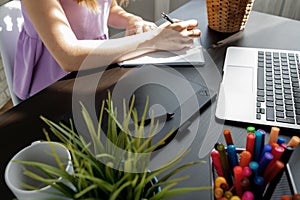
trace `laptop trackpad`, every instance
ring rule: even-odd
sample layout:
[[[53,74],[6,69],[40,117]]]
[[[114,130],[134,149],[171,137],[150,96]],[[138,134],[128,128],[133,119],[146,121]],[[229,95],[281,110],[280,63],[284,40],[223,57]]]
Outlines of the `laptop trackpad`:
[[[225,110],[224,108],[226,118],[235,119],[241,119],[239,120],[248,119],[254,117],[255,105],[254,99],[255,100],[253,83],[254,79],[254,69],[251,67],[231,66],[227,66],[226,71],[224,75],[223,86],[224,92],[223,94],[225,98],[224,100],[225,104]]]

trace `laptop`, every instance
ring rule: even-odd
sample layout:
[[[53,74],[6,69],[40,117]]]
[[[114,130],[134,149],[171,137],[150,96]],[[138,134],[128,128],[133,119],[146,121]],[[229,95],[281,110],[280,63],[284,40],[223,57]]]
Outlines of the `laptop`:
[[[219,95],[217,100],[216,117],[220,119],[242,122],[282,127],[296,129],[300,129],[300,88],[299,84],[300,67],[299,62],[300,52],[296,51],[273,49],[266,49],[238,47],[230,47],[227,49],[223,71],[223,78],[220,87]]]

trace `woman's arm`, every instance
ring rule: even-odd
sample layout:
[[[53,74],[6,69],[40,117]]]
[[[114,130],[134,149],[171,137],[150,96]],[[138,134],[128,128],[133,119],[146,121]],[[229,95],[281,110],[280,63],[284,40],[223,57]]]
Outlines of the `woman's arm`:
[[[65,71],[75,71],[80,69],[96,68],[94,67],[104,66],[140,55],[149,52],[160,49],[169,50],[174,50],[181,49],[193,43],[191,37],[197,37],[201,35],[199,30],[189,31],[197,27],[197,22],[193,21],[188,21],[171,24],[165,24],[154,30],[140,34],[117,39],[105,40],[78,40],[73,32],[62,8],[58,0],[23,0],[23,3],[32,23],[40,37],[49,51],[60,65]],[[88,56],[88,62],[84,62],[84,66],[81,66]]]
[[[126,29],[126,35],[131,35],[148,31],[157,28],[156,24],[152,22],[146,21],[144,20],[140,17],[127,12],[121,7],[120,7],[116,1],[117,0],[113,0],[110,10],[110,15],[108,21],[108,25],[115,28],[122,29]]]

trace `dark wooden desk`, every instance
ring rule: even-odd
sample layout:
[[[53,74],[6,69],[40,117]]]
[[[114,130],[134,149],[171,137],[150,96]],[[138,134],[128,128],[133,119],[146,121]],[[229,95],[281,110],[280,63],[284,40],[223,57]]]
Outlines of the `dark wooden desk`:
[[[218,48],[212,48],[213,44],[229,36],[231,34],[223,34],[210,30],[207,26],[207,20],[205,2],[204,0],[193,0],[173,12],[170,16],[182,19],[196,18],[199,22],[199,27],[202,31],[201,41],[203,46],[207,50],[205,54],[207,63],[205,65],[196,69],[201,75],[195,72],[195,68],[191,67],[179,67],[175,69],[181,73],[189,80],[197,82],[204,78],[208,86],[216,90],[221,79],[221,73],[226,49],[229,45],[238,46],[277,48],[296,50],[300,50],[300,22],[266,14],[256,12],[252,12],[242,38]],[[55,121],[63,120],[72,113],[72,91],[75,79],[70,74],[67,78],[57,82],[33,97],[27,100],[0,116],[1,151],[0,156],[0,172],[1,176],[0,183],[0,193],[1,199],[11,199],[13,196],[7,187],[4,180],[4,171],[8,162],[18,151],[27,146],[32,142],[38,140],[45,139],[41,129],[45,126],[39,118],[40,114]],[[233,138],[238,147],[245,147],[245,124],[223,122],[215,119],[214,116],[215,103],[213,102],[209,107],[200,113],[198,118],[191,125],[190,131],[197,127],[195,135],[190,147],[191,151],[183,160],[183,162],[194,161],[200,159],[209,161],[209,156],[207,156],[216,141],[224,142],[221,132],[224,128],[230,128],[233,134]],[[181,185],[192,186],[206,186],[211,184],[209,175],[210,169],[209,162],[208,163],[193,167],[182,173],[188,173],[191,177],[187,180],[181,183]],[[130,69],[115,67],[111,67],[105,74],[97,91],[100,93],[115,84],[121,76]],[[200,191],[184,195],[185,199],[210,199],[211,195],[211,191]],[[91,77],[96,76],[99,70],[94,70],[79,78],[88,81]],[[288,129],[281,132],[288,139],[292,135]],[[88,86],[82,94],[88,93]],[[180,196],[173,199],[181,199],[184,198]]]

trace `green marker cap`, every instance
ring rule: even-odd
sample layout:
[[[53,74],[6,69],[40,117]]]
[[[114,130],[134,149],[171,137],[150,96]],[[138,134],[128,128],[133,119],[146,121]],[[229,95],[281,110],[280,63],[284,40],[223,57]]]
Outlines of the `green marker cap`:
[[[255,132],[255,128],[253,126],[249,126],[248,128],[247,126],[247,133],[251,132],[254,133]]]

